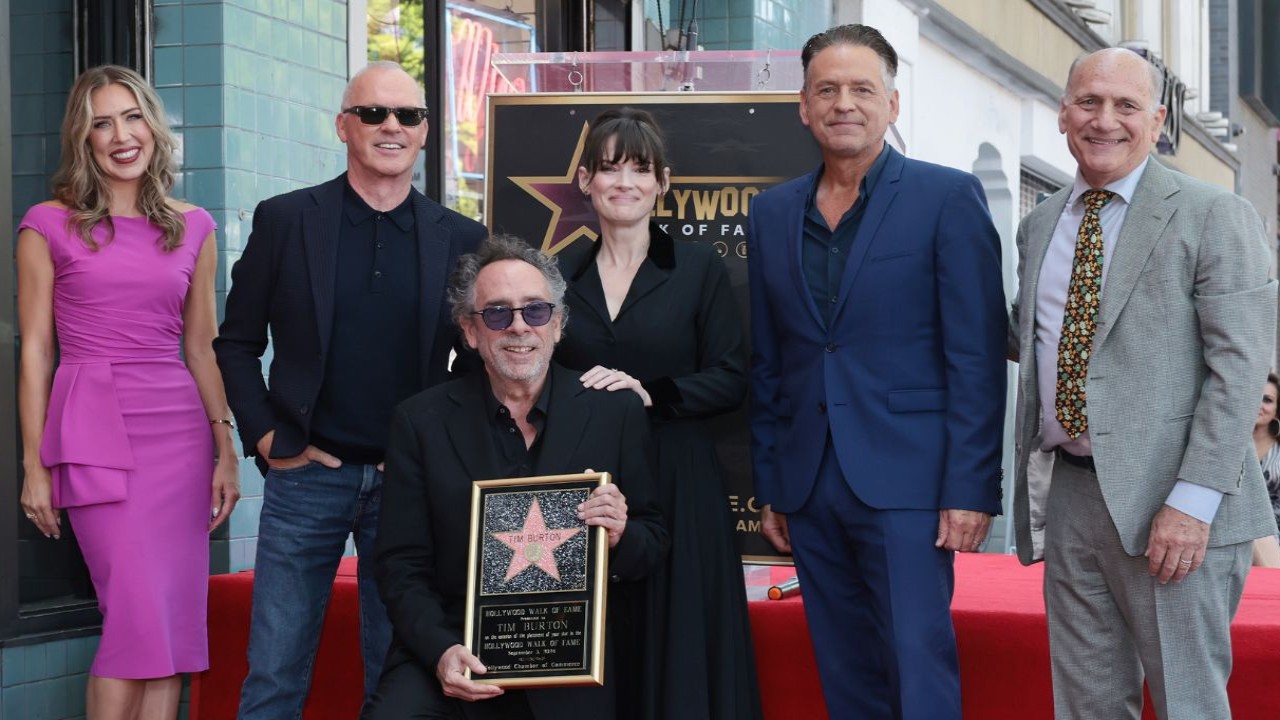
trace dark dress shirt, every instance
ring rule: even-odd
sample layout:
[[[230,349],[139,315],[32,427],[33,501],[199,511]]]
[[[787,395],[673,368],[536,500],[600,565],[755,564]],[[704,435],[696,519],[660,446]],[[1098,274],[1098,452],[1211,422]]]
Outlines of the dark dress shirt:
[[[312,444],[350,463],[376,463],[382,461],[394,406],[420,389],[418,242],[411,197],[389,212],[374,211],[348,184],[344,194],[343,220],[340,227],[337,254],[332,339],[312,425]]]
[[[484,381],[485,391],[486,416],[489,420],[490,434],[497,457],[500,473],[499,477],[510,478],[531,476],[536,465],[547,420],[547,406],[551,391],[552,375],[548,372],[542,391],[526,416],[526,421],[536,429],[534,441],[526,447],[524,437],[511,413],[494,395],[486,374]]]
[[[806,282],[825,324],[830,324],[832,310],[837,302],[845,264],[869,201],[882,173],[888,154],[883,148],[859,186],[859,196],[841,218],[834,229],[829,228],[825,219],[816,204],[816,194],[825,166],[816,174],[806,197],[802,249],[802,266]]]

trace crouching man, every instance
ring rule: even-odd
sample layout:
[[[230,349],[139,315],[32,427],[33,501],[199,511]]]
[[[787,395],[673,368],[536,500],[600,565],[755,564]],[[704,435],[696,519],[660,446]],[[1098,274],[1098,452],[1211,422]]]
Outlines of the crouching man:
[[[376,557],[378,584],[393,626],[393,642],[376,694],[364,716],[369,720],[401,720],[405,718],[606,720],[620,716],[615,701],[618,686],[630,680],[611,673],[612,657],[606,651],[605,686],[507,691],[466,678],[464,670],[483,675],[485,667],[462,645],[472,480],[576,473],[588,470],[611,472],[615,483],[597,488],[579,510],[581,520],[608,530],[611,583],[641,580],[666,552],[667,535],[658,512],[650,472],[648,421],[638,395],[585,389],[574,374],[550,362],[565,325],[564,282],[555,262],[515,238],[493,237],[474,254],[462,257],[451,285],[452,314],[470,347],[479,353],[485,370],[428,390],[401,404],[395,412],[389,443]],[[610,611],[608,624],[629,621]]]

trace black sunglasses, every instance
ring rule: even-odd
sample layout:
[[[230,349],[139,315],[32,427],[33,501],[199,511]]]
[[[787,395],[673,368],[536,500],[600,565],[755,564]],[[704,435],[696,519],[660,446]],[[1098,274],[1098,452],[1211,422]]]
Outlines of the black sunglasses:
[[[342,110],[342,112],[356,115],[364,125],[380,125],[385,122],[389,114],[394,114],[397,120],[402,126],[411,127],[421,124],[430,113],[426,107],[402,107],[370,106],[353,106]]]
[[[555,305],[549,302],[539,301],[516,308],[501,306],[488,307],[471,314],[480,315],[486,327],[494,331],[500,331],[508,328],[513,324],[515,312],[520,312],[526,324],[531,327],[539,327],[547,324],[551,319]]]

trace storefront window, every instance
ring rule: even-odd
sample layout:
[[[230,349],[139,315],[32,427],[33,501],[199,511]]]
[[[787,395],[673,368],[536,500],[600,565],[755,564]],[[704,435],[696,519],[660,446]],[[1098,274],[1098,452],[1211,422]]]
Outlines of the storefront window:
[[[491,60],[496,53],[525,53],[541,51],[533,1],[509,2],[505,0],[494,0],[488,3],[447,2],[448,44],[445,61],[445,101],[444,203],[465,215],[478,219],[484,216],[483,202],[486,162],[486,98],[489,93],[520,93],[534,90],[521,79],[510,82],[493,67]]]
[[[368,57],[370,61],[390,61],[399,63],[409,74],[421,82],[424,77],[424,5],[422,0],[367,0]]]
[[[493,92],[526,92],[532,89],[522,82],[507,82],[490,63],[495,53],[536,52],[543,50],[538,27],[547,20],[539,17],[537,0],[504,0],[428,2],[421,0],[368,0],[368,60],[387,60],[400,63],[412,76],[427,84],[426,69],[434,64],[441,69],[440,108],[433,108],[432,133],[441,133],[443,148],[441,163],[442,203],[472,218],[483,219],[486,130],[486,96]],[[424,12],[434,12],[443,5],[445,46],[437,59],[425,33]],[[415,175],[415,185],[426,192],[425,168]]]
[[[799,50],[810,36],[829,27],[832,21],[832,3],[809,0],[753,0],[749,2],[695,2],[688,0],[644,0],[643,49],[655,51],[668,50]]]

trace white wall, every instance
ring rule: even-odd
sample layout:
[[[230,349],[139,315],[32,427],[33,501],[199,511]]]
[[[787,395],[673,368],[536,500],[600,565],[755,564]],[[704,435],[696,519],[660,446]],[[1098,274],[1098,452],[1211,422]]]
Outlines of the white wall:
[[[1162,0],[1130,0],[1137,12],[1137,25],[1128,39],[1138,39],[1147,41],[1151,50],[1164,57],[1166,53],[1162,28],[1162,19],[1163,13]]]
[[[1031,169],[1053,180],[1067,184],[1074,176],[1076,164],[1058,127],[1058,108],[1036,100],[1026,99],[1022,101],[1022,120],[1019,153],[1022,162]]]
[[[911,115],[910,132],[904,132],[909,154],[915,158],[970,171],[981,143],[990,143],[1000,152],[1004,172],[1016,190],[1022,143],[1022,98],[925,39],[919,43],[919,60],[910,92],[902,95],[903,112]]]
[[[1202,0],[1178,0],[1168,21],[1176,46],[1165,58],[1172,71],[1188,85],[1205,90],[1209,89],[1208,46],[1208,22],[1207,3]],[[1208,109],[1208,92],[1201,92],[1198,97],[1188,102],[1186,109],[1193,113]]]
[[[1110,14],[1110,22],[1103,24],[1094,24],[1089,26],[1111,45],[1117,45],[1125,39],[1121,35],[1122,15],[1121,0],[1097,0],[1095,7]]]

